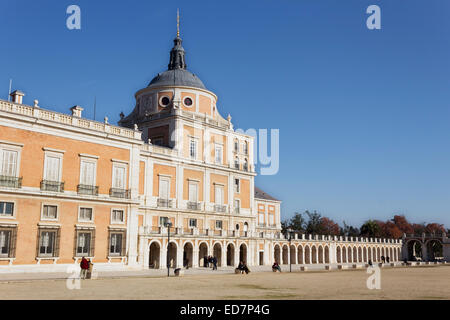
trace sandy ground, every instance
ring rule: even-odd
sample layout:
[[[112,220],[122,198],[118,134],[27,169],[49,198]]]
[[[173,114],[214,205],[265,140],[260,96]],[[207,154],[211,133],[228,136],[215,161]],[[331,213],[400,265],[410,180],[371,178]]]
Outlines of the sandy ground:
[[[131,278],[84,280],[81,283],[81,289],[67,290],[66,280],[42,280],[0,283],[0,300],[17,299],[164,299],[315,299],[450,299],[450,266],[428,266],[409,268],[387,268],[381,270],[381,290],[369,290],[366,285],[367,279],[370,275],[364,270],[325,271],[285,273],[259,272],[246,275],[227,274],[207,275],[191,275],[182,277],[160,278]]]

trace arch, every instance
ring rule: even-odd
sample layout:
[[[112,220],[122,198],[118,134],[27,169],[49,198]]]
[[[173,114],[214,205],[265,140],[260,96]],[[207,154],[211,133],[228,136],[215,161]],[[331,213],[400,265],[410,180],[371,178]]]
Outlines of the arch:
[[[330,263],[329,251],[329,247],[327,246],[325,246],[325,262],[326,264]]]
[[[342,263],[346,263],[348,262],[347,253],[347,248],[344,246],[341,247],[342,253]]]
[[[336,249],[336,262],[338,263],[342,263],[342,250],[340,246],[337,246]]]
[[[356,246],[354,246],[353,249],[352,256],[353,254],[352,258],[352,262],[354,263],[358,261],[357,258],[358,260],[358,251]]]
[[[274,259],[277,263],[281,264],[281,252],[280,247],[277,243],[274,247]]]
[[[376,261],[379,262],[381,261],[381,250],[379,246],[377,249],[377,252]]]
[[[312,262],[313,264],[317,264],[317,249],[315,245],[313,245],[312,248],[311,253],[312,251]]]
[[[282,264],[288,264],[288,247],[287,245],[283,245],[282,250]]]
[[[293,245],[291,245],[290,248],[290,263],[293,264],[297,264],[296,253],[296,247]]]
[[[358,262],[361,263],[363,259],[363,255],[362,251],[363,251],[361,247],[359,245],[358,250]]]
[[[177,264],[177,251],[178,247],[176,243],[171,241],[168,246],[168,257],[167,262],[168,266],[172,268],[176,268]]]
[[[152,241],[150,244],[149,249],[149,268],[155,269],[159,269],[160,267],[160,243],[156,241]]]
[[[244,162],[243,169],[244,171],[248,171],[248,159],[246,158],[245,157]]]
[[[201,242],[199,245],[199,266],[207,267],[207,262],[205,258],[208,256],[208,244],[205,242]]]
[[[347,261],[348,263],[352,263],[353,261],[352,253],[352,249],[349,245],[347,248]]]
[[[322,246],[323,245],[320,245],[318,251],[318,262],[319,264],[323,264],[324,262],[324,250]]]
[[[239,257],[240,261],[244,262],[245,264],[247,261],[247,245],[244,243],[243,242],[240,246],[239,251]]]
[[[373,251],[373,248],[372,247],[368,247],[368,258],[367,256],[368,260],[366,261],[373,261],[372,255]]]
[[[244,227],[243,231],[246,232],[248,231],[248,223],[246,222],[244,222]]]
[[[217,258],[217,266],[222,266],[222,247],[221,243],[217,242],[216,242],[213,247],[213,256]]]
[[[429,239],[424,244],[426,249],[427,255],[426,259],[429,261],[433,261],[437,259],[442,259],[443,257],[443,246],[441,241],[437,239]]]
[[[422,260],[422,243],[420,240],[416,239],[412,239],[407,241],[406,245],[408,257],[406,258],[410,261],[413,261]]]
[[[309,246],[310,245],[306,245],[304,249],[305,249],[305,264],[311,264],[311,250]]]
[[[303,248],[300,244],[297,248],[297,263],[300,264],[304,264],[303,252]]]
[[[393,258],[393,249],[391,246],[389,249],[389,255],[388,256],[390,261],[392,262]]]
[[[183,266],[187,268],[192,267],[193,255],[193,245],[190,241],[186,241],[183,248]]]
[[[233,243],[229,243],[227,246],[227,266],[234,266],[235,264],[235,260],[234,262],[235,256],[235,247]]]

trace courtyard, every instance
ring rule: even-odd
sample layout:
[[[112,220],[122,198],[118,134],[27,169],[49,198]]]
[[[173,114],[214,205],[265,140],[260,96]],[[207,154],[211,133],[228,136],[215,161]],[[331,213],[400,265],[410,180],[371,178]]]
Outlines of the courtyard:
[[[368,290],[366,283],[369,276],[365,269],[332,271],[284,272],[280,273],[266,272],[255,272],[245,275],[231,273],[205,274],[193,274],[180,277],[146,277],[142,276],[92,279],[81,281],[81,288],[69,290],[66,285],[66,280],[58,279],[11,281],[0,281],[0,300],[19,299],[37,299],[52,300],[67,299],[71,300],[86,299],[100,300],[107,299],[117,299],[121,300],[134,299],[236,299],[240,300],[263,299],[388,299],[450,299],[450,265],[441,266],[427,266],[388,268],[381,269],[381,289]]]

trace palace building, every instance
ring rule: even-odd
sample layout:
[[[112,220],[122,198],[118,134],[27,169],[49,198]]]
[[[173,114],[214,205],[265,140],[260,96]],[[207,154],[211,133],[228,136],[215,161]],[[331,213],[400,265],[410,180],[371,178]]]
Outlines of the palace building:
[[[0,272],[65,270],[67,266],[79,262],[82,257],[89,257],[98,269],[121,269],[166,268],[166,260],[173,267],[202,267],[206,256],[217,256],[219,267],[236,266],[241,259],[250,265],[271,265],[276,260],[282,264],[345,263],[380,261],[382,255],[391,257],[391,262],[400,260],[401,240],[358,238],[296,234],[289,240],[281,232],[280,201],[256,187],[254,181],[256,175],[253,158],[253,137],[235,131],[229,115],[225,118],[217,103],[218,99],[196,75],[187,70],[185,53],[178,33],[170,54],[168,69],[154,77],[148,86],[136,92],[136,105],[129,115],[122,114],[118,126],[91,120],[82,117],[83,107],[73,106],[69,115],[40,108],[36,99],[33,106],[23,104],[24,93],[14,90],[11,102],[0,99]]]

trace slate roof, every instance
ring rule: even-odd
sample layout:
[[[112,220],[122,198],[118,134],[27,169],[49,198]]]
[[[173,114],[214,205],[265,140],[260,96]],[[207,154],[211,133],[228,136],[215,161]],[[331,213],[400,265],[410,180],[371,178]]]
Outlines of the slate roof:
[[[254,196],[255,198],[260,199],[276,201],[281,201],[277,199],[264,192],[264,191],[259,188],[255,186],[254,191],[255,191]]]

